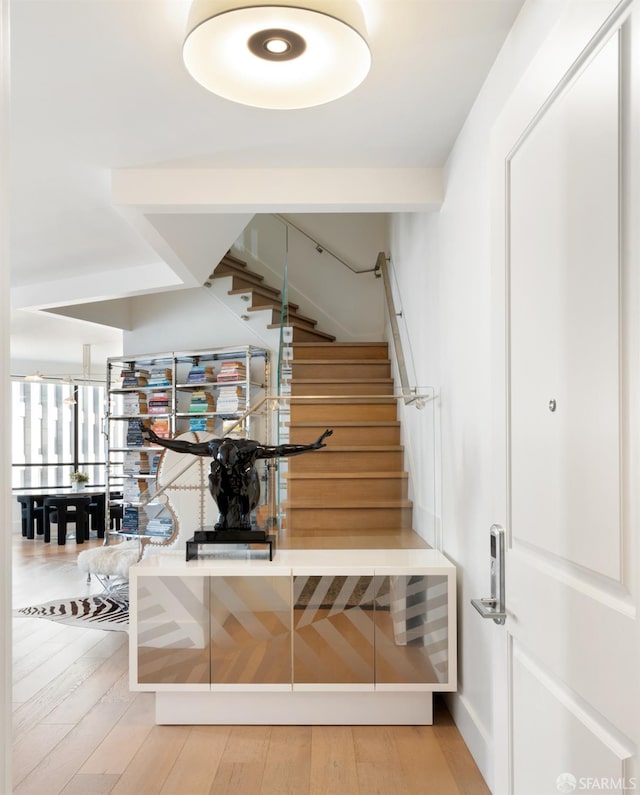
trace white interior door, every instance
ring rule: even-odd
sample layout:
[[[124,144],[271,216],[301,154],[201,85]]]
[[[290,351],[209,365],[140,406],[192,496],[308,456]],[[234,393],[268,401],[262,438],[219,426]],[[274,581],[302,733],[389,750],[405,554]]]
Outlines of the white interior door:
[[[638,175],[638,55],[640,40],[637,21],[629,17],[603,33],[548,99],[507,156],[504,189],[507,356],[504,453],[504,515],[507,534],[506,571],[507,620],[503,630],[506,652],[506,747],[497,791],[525,795],[579,791],[640,792],[636,763],[639,732],[638,573],[639,442],[638,423],[640,409],[638,293],[640,286]]]

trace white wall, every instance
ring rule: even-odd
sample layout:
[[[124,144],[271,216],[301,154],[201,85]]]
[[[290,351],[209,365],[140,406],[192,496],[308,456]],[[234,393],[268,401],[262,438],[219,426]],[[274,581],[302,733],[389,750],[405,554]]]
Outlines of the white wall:
[[[390,250],[412,343],[417,379],[437,387],[441,446],[441,505],[436,491],[436,511],[440,511],[444,552],[459,566],[459,692],[450,699],[455,719],[486,780],[493,780],[492,741],[495,726],[492,711],[492,622],[483,622],[468,602],[473,597],[485,596],[489,586],[488,535],[492,522],[491,485],[492,361],[491,338],[491,308],[492,304],[490,160],[491,130],[512,91],[517,91],[519,79],[557,20],[564,4],[528,1],[523,8],[467,120],[448,161],[445,199],[440,213],[392,216]],[[406,436],[418,440],[426,435],[425,419],[415,413],[406,416]],[[412,472],[414,483],[421,481],[420,470]]]
[[[327,254],[318,254],[307,239],[292,229],[289,238],[288,270],[289,280],[289,300],[299,304],[300,312],[318,321],[317,329],[333,334],[341,341],[362,340],[382,340],[384,332],[384,309],[381,281],[371,273],[356,275]],[[128,298],[132,329],[124,332],[123,351],[128,354],[169,351],[187,348],[219,347],[246,344],[269,345],[269,340],[259,335],[257,317],[245,322],[210,290],[203,287]],[[284,225],[269,215],[257,216],[241,239],[247,251],[233,251],[237,256],[247,261],[249,268],[265,276],[265,283],[281,291],[285,244]],[[366,237],[365,253],[375,250],[375,255],[364,254],[364,260],[372,269],[378,251],[385,248],[387,240],[387,215],[364,214],[344,217],[350,219],[339,226],[334,216],[327,216],[324,227],[314,234],[324,232],[322,243],[350,252],[358,247],[359,239]],[[303,218],[323,220],[323,216],[310,215]]]
[[[242,321],[207,289],[203,287],[155,294],[132,299],[132,316],[135,320],[133,330],[124,332],[123,343],[123,353],[128,354],[158,353],[170,351],[249,344],[263,345],[262,341],[251,332],[250,326]]]

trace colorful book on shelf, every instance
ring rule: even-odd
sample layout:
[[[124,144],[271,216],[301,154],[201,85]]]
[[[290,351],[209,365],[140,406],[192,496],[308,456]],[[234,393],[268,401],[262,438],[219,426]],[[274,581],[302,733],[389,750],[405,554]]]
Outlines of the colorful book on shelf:
[[[169,386],[172,382],[172,372],[170,368],[159,367],[155,367],[150,370],[148,377],[148,386]]]
[[[229,382],[245,380],[246,378],[246,368],[243,362],[237,361],[223,361],[217,374],[217,382]]]
[[[221,388],[217,396],[216,409],[217,413],[237,413],[241,405],[241,399],[244,404],[242,387],[238,386],[227,386]]]
[[[195,416],[189,418],[189,430],[196,432],[200,431],[201,432],[215,433],[215,420],[211,418]]]
[[[167,537],[171,535],[173,528],[173,523],[170,517],[157,517],[150,518],[146,524],[145,532],[147,535],[162,536]]]
[[[203,390],[194,390],[191,395],[191,399],[189,409],[189,413],[198,413],[214,411],[214,399],[211,393]]]
[[[170,397],[168,392],[158,392],[149,396],[148,401],[148,414],[165,414],[170,413]]]
[[[124,416],[134,416],[147,413],[147,406],[146,395],[143,393],[131,393],[122,396],[122,408]]]
[[[146,386],[148,382],[148,370],[130,369],[121,371],[122,385],[123,388],[139,386]]]
[[[144,442],[141,419],[131,419],[127,421],[126,442],[126,447],[143,447]]]
[[[125,453],[123,468],[123,475],[136,477],[135,476],[143,474],[149,474],[149,462],[148,455],[145,453],[132,452],[130,451]]]
[[[171,431],[170,422],[168,418],[157,418],[152,421],[150,426],[156,435],[164,439],[168,439],[172,437]]]
[[[122,531],[126,533],[138,533],[140,528],[140,517],[138,509],[134,507],[125,507],[123,511],[122,527]]]
[[[201,365],[193,365],[188,374],[186,384],[192,384],[209,383],[215,381],[215,373],[212,367]]]

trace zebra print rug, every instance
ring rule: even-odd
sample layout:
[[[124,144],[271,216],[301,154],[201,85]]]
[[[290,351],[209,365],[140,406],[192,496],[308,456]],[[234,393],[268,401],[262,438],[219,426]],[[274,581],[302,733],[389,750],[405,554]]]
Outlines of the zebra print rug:
[[[89,628],[116,631],[128,631],[129,615],[129,603],[127,595],[119,594],[98,594],[83,597],[54,601],[38,605],[21,608],[14,610],[14,616],[42,618],[67,624]]]

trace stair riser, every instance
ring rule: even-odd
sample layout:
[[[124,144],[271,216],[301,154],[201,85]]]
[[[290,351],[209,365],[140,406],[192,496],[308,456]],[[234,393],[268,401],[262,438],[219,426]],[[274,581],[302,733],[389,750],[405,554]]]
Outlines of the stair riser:
[[[398,426],[385,426],[378,428],[374,428],[367,426],[359,426],[341,427],[334,427],[334,432],[330,442],[341,446],[356,445],[395,445],[400,444],[400,430]],[[323,432],[324,428],[320,426],[316,429],[291,427],[290,432],[290,442],[297,444],[308,443],[310,439],[316,438]]]
[[[309,347],[303,346],[294,348],[294,358],[299,361],[304,360],[347,359],[351,360],[360,359],[388,359],[388,347],[386,343],[378,343],[380,344],[356,345],[341,344],[331,345],[321,345]]]
[[[403,451],[355,451],[333,452],[326,450],[319,451],[289,458],[289,471],[294,473],[321,472],[341,472],[402,471],[404,463],[403,458]]]
[[[380,500],[398,500],[407,499],[407,493],[408,489],[407,478],[390,477],[386,478],[326,479],[305,479],[301,480],[293,479],[288,481],[288,494],[287,499],[292,503],[302,500],[324,506],[329,502],[334,507],[338,507],[340,501],[365,499],[373,501]]]
[[[353,420],[370,421],[396,420],[397,410],[396,401],[392,401],[385,403],[316,403],[292,402],[291,407],[291,422],[319,422],[331,428],[330,421],[349,421]]]
[[[288,508],[286,519],[287,531],[300,532],[324,529],[328,530],[341,528],[347,533],[351,531],[362,531],[389,528],[405,529],[411,527],[412,521],[412,508],[328,508],[324,509],[314,508],[308,509]]]
[[[390,378],[390,365],[388,360],[374,361],[356,361],[350,362],[332,361],[327,364],[308,362],[296,360],[294,350],[294,359],[292,363],[292,379],[324,380],[322,379],[385,378]]]
[[[292,382],[292,393],[295,395],[318,395],[322,396],[329,395],[363,395],[372,396],[393,394],[393,381],[389,381],[381,383],[375,381],[365,382],[359,383],[350,383],[346,382],[338,383],[324,383],[320,382],[310,383],[306,383]]]

